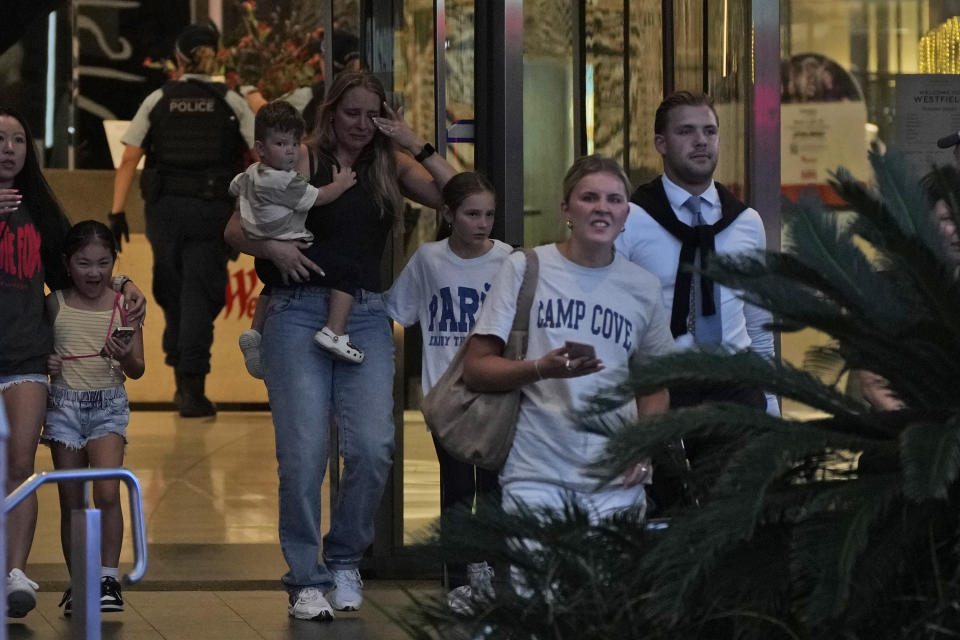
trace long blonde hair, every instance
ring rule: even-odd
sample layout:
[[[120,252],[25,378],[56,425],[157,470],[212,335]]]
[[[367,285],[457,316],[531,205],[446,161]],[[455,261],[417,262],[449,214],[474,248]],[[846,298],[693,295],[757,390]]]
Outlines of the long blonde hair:
[[[180,34],[175,43],[175,52],[181,67],[185,73],[195,73],[211,75],[218,69],[217,51],[219,47],[219,32],[216,26],[208,20],[203,20],[187,26]]]
[[[195,48],[189,53],[189,57],[181,56],[183,71],[186,73],[192,73],[208,75],[212,75],[216,72],[218,65],[217,52],[213,47],[205,46],[200,46]]]
[[[386,96],[382,83],[371,73],[364,71],[345,71],[338,75],[331,86],[326,101],[319,107],[317,122],[313,135],[307,142],[309,149],[319,148],[334,155],[338,143],[333,124],[334,114],[347,92],[355,88],[363,88],[377,95],[380,103],[380,115],[385,117],[383,106]],[[399,187],[397,178],[398,174],[393,140],[376,130],[371,144],[373,157],[368,174],[374,200],[381,210],[381,217],[388,210],[392,210],[395,218],[394,226],[397,232],[401,232],[403,225],[403,200]]]

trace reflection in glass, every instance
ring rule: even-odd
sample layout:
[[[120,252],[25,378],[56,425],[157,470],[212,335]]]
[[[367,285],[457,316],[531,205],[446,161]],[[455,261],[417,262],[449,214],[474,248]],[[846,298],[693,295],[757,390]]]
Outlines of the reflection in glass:
[[[474,26],[474,4],[472,0],[447,0],[446,5],[446,40],[445,44],[446,124],[449,136],[447,154],[448,161],[458,170],[467,171],[474,169],[474,143],[464,140],[475,115],[474,86],[474,53],[475,49]]]
[[[360,12],[358,0],[334,0],[332,4],[333,14],[334,37],[332,41],[334,65],[334,74],[346,69],[355,69],[363,67],[362,54],[360,47]],[[322,3],[326,5],[326,0]]]
[[[746,159],[747,117],[752,89],[751,41],[748,35],[751,31],[749,0],[728,0],[723,2],[712,2],[708,4],[707,41],[709,66],[707,92],[713,97],[720,124],[721,140],[720,156],[715,178],[741,197],[748,198],[746,179]]]
[[[332,4],[333,8],[333,15],[334,27],[359,36],[360,30],[360,10],[358,0],[333,0]],[[322,6],[326,4],[326,0],[313,0],[321,2]],[[335,56],[340,52],[335,49],[334,54]]]
[[[955,2],[936,0],[780,0],[782,76],[781,141],[782,189],[790,198],[813,185],[828,202],[834,197],[826,185],[828,172],[841,165],[850,169],[856,177],[869,182],[873,177],[865,155],[872,144],[881,150],[892,144],[936,152],[935,140],[946,133],[936,127],[934,113],[924,117],[904,112],[903,101],[898,114],[898,93],[908,85],[927,82],[915,74],[935,71],[928,46],[940,34],[948,32],[958,6]],[[807,331],[782,335],[783,359],[798,364],[809,346],[825,343],[824,336]],[[913,117],[919,125],[908,135],[903,135],[905,122]],[[785,410],[803,410],[786,403]],[[940,161],[951,162],[948,153]],[[844,206],[839,200],[833,199],[832,204]],[[932,83],[943,77],[931,76]],[[955,79],[945,79],[955,87]]]
[[[426,0],[417,0],[403,4],[402,24],[398,25],[394,35],[394,84],[391,97],[395,107],[402,107],[405,119],[411,128],[425,140],[434,141],[435,130],[434,31],[433,2]],[[424,215],[419,205],[415,205],[415,212],[420,215],[408,216],[401,267],[421,243],[435,239],[436,223],[433,215]]]
[[[896,90],[898,75],[922,73],[924,47],[920,43],[928,32],[943,28],[953,16],[950,5],[956,11],[956,3],[925,0],[893,0],[881,3],[865,0],[781,0],[782,31],[781,46],[784,61],[803,54],[818,55],[831,61],[849,74],[862,91],[867,113],[867,121],[876,132],[876,139],[886,145],[894,141],[896,126]]]
[[[575,133],[573,129],[573,98],[575,89],[573,71],[573,49],[577,46],[574,30],[574,3],[570,0],[533,0],[523,3],[524,21],[523,103],[524,171],[524,246],[533,246],[559,240],[565,235],[558,212],[563,177],[573,158]]]
[[[629,3],[630,33],[630,77],[629,106],[630,120],[628,124],[630,137],[628,170],[632,183],[636,186],[647,182],[660,173],[662,168],[659,154],[655,151],[653,126],[655,111],[663,96],[662,3],[658,0],[634,0]]]
[[[624,140],[623,134],[624,116],[624,71],[623,66],[624,34],[622,5],[618,6],[596,4],[587,6],[585,13],[586,63],[588,71],[588,90],[585,98],[588,115],[588,125],[592,123],[592,137],[589,126],[587,133],[588,152],[592,151],[617,160],[623,164]]]
[[[674,20],[675,58],[675,89],[680,90],[703,91],[703,47],[704,39],[703,8],[704,0],[673,0]],[[710,2],[710,7],[713,11],[720,2]]]
[[[420,362],[422,349],[417,328],[407,331],[399,325],[394,325],[395,344],[402,344],[396,355],[402,359],[403,378],[396,377],[394,383],[402,387],[395,398],[401,398],[404,406],[414,410],[402,412],[402,420],[397,425],[403,432],[403,536],[405,544],[422,535],[424,526],[439,515],[439,468],[429,435],[426,431],[419,410],[421,395],[420,384]],[[393,87],[387,87],[394,108],[402,107],[404,117],[409,126],[425,140],[433,141],[435,128],[434,31],[434,14],[432,1],[417,0],[403,3],[402,23],[395,25],[394,48]],[[435,240],[436,224],[435,217],[415,203],[410,203],[402,244],[395,242],[394,274],[398,274],[409,258],[423,242]]]
[[[432,2],[420,1],[405,2],[402,17],[403,21],[394,34],[394,92],[399,106],[403,106],[406,120],[413,130],[426,139],[432,140],[434,127],[434,67],[433,12]]]

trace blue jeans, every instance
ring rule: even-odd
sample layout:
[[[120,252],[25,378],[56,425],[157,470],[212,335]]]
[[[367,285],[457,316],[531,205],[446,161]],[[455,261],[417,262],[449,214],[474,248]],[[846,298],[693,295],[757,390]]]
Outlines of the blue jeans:
[[[268,303],[261,347],[267,389],[274,423],[279,477],[279,534],[282,550],[289,569],[281,580],[291,592],[310,586],[324,589],[334,586],[329,569],[355,569],[374,538],[374,519],[386,482],[394,448],[393,397],[392,388],[394,372],[392,330],[381,295],[362,290],[353,304],[347,327],[350,339],[367,352],[362,365],[335,360],[313,342],[314,334],[324,326],[328,313],[329,289],[315,286],[275,287]],[[344,468],[337,502],[332,505],[331,528],[322,541],[323,564],[318,563],[321,547],[321,489],[328,459],[329,420],[332,415],[338,425]]]
[[[121,436],[126,443],[126,429],[130,417],[128,396],[122,384],[115,387],[92,390],[77,390],[50,384],[47,405],[47,413],[40,440],[48,444],[57,443],[74,450],[83,449],[89,441],[113,433]]]
[[[48,378],[46,374],[14,374],[10,375],[0,375],[0,393],[19,384],[27,382],[34,382],[48,386]]]

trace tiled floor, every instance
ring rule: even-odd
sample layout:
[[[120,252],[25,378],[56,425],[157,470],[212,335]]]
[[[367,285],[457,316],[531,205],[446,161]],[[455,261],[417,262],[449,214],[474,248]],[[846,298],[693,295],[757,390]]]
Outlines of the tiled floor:
[[[143,583],[126,588],[127,612],[105,615],[101,637],[116,640],[261,639],[399,640],[406,637],[387,615],[398,615],[409,601],[404,589],[421,595],[440,593],[437,581],[410,581],[366,580],[367,602],[360,613],[342,613],[331,623],[295,621],[286,614],[286,596],[277,582],[285,568],[279,547],[277,529],[277,483],[272,426],[267,412],[222,412],[213,420],[184,420],[169,412],[134,412],[131,421],[126,463],[141,479],[149,547],[149,567]],[[7,637],[40,640],[71,637],[71,629],[57,605],[68,578],[59,547],[59,508],[53,486],[40,489],[40,517],[27,573],[42,585],[37,609],[22,620],[9,621]],[[406,413],[404,432],[404,538],[409,540],[439,513],[438,468],[432,444],[418,413]],[[49,454],[43,447],[38,453],[37,469],[51,469]],[[121,569],[129,568],[132,558],[130,539],[127,535]]]
[[[279,577],[285,570],[277,534],[277,482],[272,425],[266,412],[222,412],[213,420],[185,420],[170,412],[133,412],[128,432],[129,442],[125,463],[141,480],[148,539],[149,568],[143,583],[127,588],[127,612],[104,616],[103,637],[128,639],[263,638],[397,639],[406,637],[377,606],[397,612],[408,600],[398,583],[375,579],[366,581],[367,602],[360,613],[339,613],[336,621],[326,624],[291,620],[286,613],[286,595],[279,587]],[[68,579],[61,555],[59,540],[59,508],[54,487],[40,488],[40,513],[35,541],[26,573],[42,585],[37,611],[8,625],[8,638],[69,638],[69,622],[61,616],[57,604]],[[404,538],[410,539],[439,513],[439,473],[433,446],[418,413],[407,412],[404,433]],[[404,590],[437,591],[437,582],[402,582]],[[132,564],[132,547],[128,531],[121,563],[121,572]],[[36,469],[52,469],[48,451],[41,446]]]
[[[104,615],[101,630],[103,640],[303,640],[317,638],[328,640],[400,640],[407,637],[381,609],[398,614],[409,601],[397,583],[367,584],[365,604],[360,612],[337,612],[335,621],[323,623],[295,620],[287,615],[285,594],[280,591],[129,591],[126,595],[126,612]],[[40,596],[37,609],[22,620],[11,620],[6,628],[10,639],[57,640],[71,637],[70,621],[62,616],[57,605],[61,594],[44,592]],[[403,583],[404,588],[420,594],[436,587],[424,583]]]

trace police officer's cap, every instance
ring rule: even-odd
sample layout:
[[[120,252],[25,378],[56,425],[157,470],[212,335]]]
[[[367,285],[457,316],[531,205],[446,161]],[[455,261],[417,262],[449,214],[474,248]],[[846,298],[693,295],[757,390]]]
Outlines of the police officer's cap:
[[[189,58],[192,51],[199,47],[210,47],[217,51],[219,42],[219,32],[213,23],[208,20],[204,20],[190,25],[183,30],[176,40],[176,49],[184,58]]]

